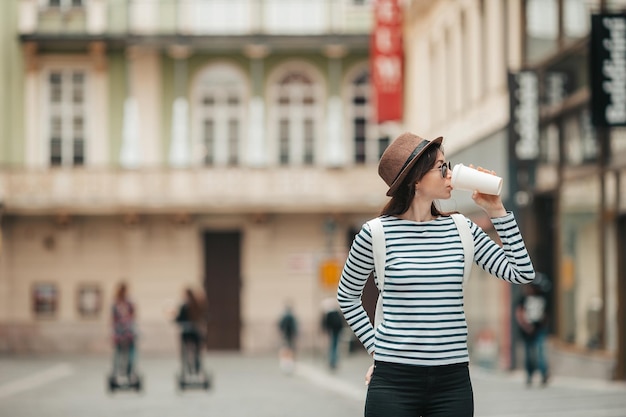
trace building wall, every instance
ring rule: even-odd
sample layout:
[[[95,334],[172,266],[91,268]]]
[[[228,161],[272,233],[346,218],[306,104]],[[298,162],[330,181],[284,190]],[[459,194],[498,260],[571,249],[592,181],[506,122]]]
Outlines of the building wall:
[[[0,83],[2,87],[2,94],[0,94],[0,167],[20,163],[24,157],[23,150],[17,143],[16,139],[23,134],[23,127],[21,121],[21,107],[23,100],[21,93],[22,89],[22,74],[24,69],[21,57],[22,52],[16,35],[18,10],[16,2],[12,1],[6,1],[0,4],[0,55],[2,59],[0,63]],[[3,198],[3,192],[0,188],[0,203]]]
[[[492,0],[482,2],[469,0],[447,1],[432,3],[426,10],[412,11],[419,2],[410,2],[405,25],[406,63],[407,67],[406,114],[411,115],[404,120],[407,128],[427,137],[444,136],[447,153],[454,154],[506,127],[509,117],[509,102],[506,75],[508,67],[518,67],[521,41],[519,14],[512,12],[519,9],[520,2]]]
[[[15,193],[13,203],[27,202],[2,218],[6,248],[0,256],[0,295],[11,301],[0,311],[3,330],[11,342],[0,350],[108,350],[108,320],[106,308],[110,303],[115,283],[126,276],[139,306],[142,350],[172,350],[175,346],[175,329],[168,317],[186,282],[198,284],[202,273],[201,234],[204,230],[236,229],[242,231],[242,350],[261,351],[275,348],[277,340],[275,321],[286,299],[292,299],[303,326],[302,345],[314,347],[318,342],[319,301],[334,290],[320,288],[317,267],[324,255],[344,256],[350,242],[345,241],[348,229],[357,228],[383,205],[384,186],[375,173],[375,158],[368,156],[368,165],[355,168],[351,159],[350,146],[346,146],[345,164],[326,177],[287,168],[277,194],[265,195],[270,203],[252,199],[252,204],[268,204],[272,209],[243,207],[240,202],[250,203],[245,194],[264,197],[264,191],[250,187],[253,179],[267,179],[267,172],[203,172],[158,170],[159,179],[169,172],[167,191],[181,191],[152,199],[141,192],[161,186],[146,173],[142,182],[122,171],[118,178],[106,178],[99,184],[120,186],[95,196],[81,191],[96,183],[83,169],[50,172],[51,182],[23,181],[16,174],[12,189],[45,188],[43,205],[34,192]],[[507,123],[508,111],[504,74],[504,39],[515,45],[515,24],[503,26],[498,19],[520,2],[486,0],[483,16],[476,0],[438,1],[424,13],[409,13],[406,26],[407,86],[404,127],[428,138],[444,134],[446,151],[451,161],[489,164],[489,158],[478,159],[494,153],[492,138]],[[93,107],[92,117],[103,118],[101,153],[89,161],[117,173],[123,146],[124,100],[132,93],[141,105],[141,168],[165,167],[171,138],[172,104],[176,96],[174,59],[162,44],[160,55],[150,48],[106,51],[105,68],[108,83],[102,103]],[[332,61],[322,53],[324,45],[319,45],[319,52],[272,51],[263,61],[261,83],[255,86],[252,68],[256,63],[241,53],[243,48],[214,52],[193,52],[186,61],[188,93],[198,71],[214,62],[230,62],[242,71],[253,93],[269,93],[267,86],[274,70],[286,62],[305,62],[314,68],[327,96],[343,88],[330,78]],[[507,318],[498,300],[502,299],[502,284],[476,268],[467,289],[467,312],[472,340],[484,328],[501,333],[500,321]],[[29,103],[19,108],[27,134],[10,145],[25,151],[29,161],[42,157],[36,150],[41,137],[34,122],[40,88],[36,68],[19,90]],[[34,319],[29,299],[33,283],[43,279],[59,280],[60,301],[58,318]],[[102,286],[104,311],[95,319],[80,319],[76,309],[75,291],[83,279]],[[357,66],[366,64],[366,53],[347,50],[339,65],[341,81]],[[254,175],[227,191],[211,182],[243,175]],[[192,223],[173,226],[171,218],[190,208],[183,205],[192,200]],[[451,202],[466,214],[477,214],[465,194]],[[336,222],[330,246],[326,230],[329,216]],[[347,170],[355,173],[337,187],[335,179]],[[69,224],[59,225],[59,206],[70,218]],[[111,31],[126,19],[111,15]],[[327,185],[307,180],[311,175],[329,180]],[[91,57],[80,56],[90,67],[97,64]],[[183,184],[192,184],[204,190],[175,185],[180,178]],[[128,200],[118,198],[127,191],[133,194]],[[51,63],[60,56],[57,52],[46,59]],[[189,181],[189,177],[203,179],[206,183]],[[137,225],[131,225],[134,215],[140,216]],[[150,24],[150,31],[166,30]],[[512,27],[511,33],[502,34],[504,27]],[[127,63],[141,55],[141,62]],[[468,150],[476,145],[477,154]]]
[[[319,317],[322,299],[334,295],[334,289],[321,286],[318,265],[331,257],[343,262],[347,253],[347,230],[361,225],[370,215],[342,216],[279,214],[263,217],[220,214],[195,216],[189,224],[177,224],[171,216],[142,216],[132,220],[119,216],[80,216],[63,219],[46,216],[33,218],[12,216],[5,219],[6,247],[6,279],[1,281],[0,292],[3,300],[0,318],[0,351],[107,351],[110,347],[110,310],[115,286],[123,279],[129,284],[130,293],[137,306],[141,350],[147,352],[172,352],[177,347],[176,328],[171,319],[187,285],[202,288],[203,266],[202,232],[213,230],[240,230],[242,234],[241,251],[242,266],[241,309],[242,325],[241,330],[242,352],[267,352],[277,348],[279,339],[276,322],[286,302],[291,301],[302,328],[300,346],[304,349],[316,349],[319,345]],[[33,307],[33,291],[36,284],[54,283],[58,290],[58,307],[54,315],[36,317]],[[102,291],[101,310],[95,317],[83,317],[78,310],[78,290],[85,285],[94,285]],[[209,306],[209,314],[220,315]],[[332,230],[327,229],[329,220],[333,222]]]
[[[553,198],[555,202],[554,217],[555,241],[552,247],[555,309],[552,357],[556,373],[623,379],[625,375],[623,317],[619,307],[626,294],[620,284],[624,273],[618,250],[622,243],[618,229],[621,223],[619,172],[623,170],[623,133],[621,127],[607,130],[608,152],[604,159],[600,150],[605,140],[602,130],[592,127],[590,100],[592,84],[588,81],[590,14],[599,12],[604,5],[606,12],[623,12],[624,1],[562,2],[563,8],[557,8],[558,2],[528,2],[527,15],[525,65],[539,75],[539,86],[548,89],[551,74],[566,74],[566,83],[560,97],[550,97],[549,103],[541,103],[540,138],[541,151],[539,155],[535,198]],[[542,236],[542,230],[536,230],[538,237]],[[547,254],[539,254],[539,258],[545,259]],[[559,18],[565,23],[559,27]]]

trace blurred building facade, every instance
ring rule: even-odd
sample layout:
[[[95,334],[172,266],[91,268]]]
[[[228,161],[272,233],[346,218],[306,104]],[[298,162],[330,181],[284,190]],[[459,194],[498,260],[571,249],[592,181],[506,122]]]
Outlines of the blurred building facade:
[[[496,0],[437,1],[408,1],[406,47],[407,59],[406,128],[444,136],[448,157],[453,161],[483,165],[504,174],[508,188],[502,193],[507,206],[515,211],[537,270],[547,275],[544,285],[552,301],[550,355],[554,373],[624,379],[626,375],[626,317],[623,305],[626,301],[626,270],[624,266],[624,182],[624,128],[596,129],[592,123],[592,113],[589,68],[591,14],[601,11],[624,14],[625,1],[541,0],[506,1]],[[479,326],[496,331],[502,366],[521,366],[516,352],[516,334],[509,309],[516,301],[520,289],[481,281],[480,276],[468,288],[468,303],[498,297],[503,301],[499,306],[488,303],[474,313]],[[472,212],[460,198],[456,206]],[[618,64],[617,73],[623,73],[626,69]],[[473,217],[480,224],[481,213]]]
[[[336,272],[356,231],[383,206],[385,188],[375,169],[380,154],[400,131],[407,129],[428,138],[442,135],[449,160],[488,167],[505,177],[505,206],[515,211],[537,269],[546,273],[553,306],[551,357],[558,372],[624,378],[626,371],[624,232],[624,128],[599,132],[592,126],[588,77],[590,14],[600,10],[623,11],[626,2],[617,0],[407,0],[404,5],[405,98],[403,123],[375,124],[369,82],[369,35],[372,28],[372,2],[367,0],[287,1],[228,0],[207,2],[190,0],[13,0],[0,3],[0,81],[3,93],[0,97],[0,351],[102,350],[108,348],[109,307],[115,283],[126,280],[138,305],[143,350],[172,350],[177,342],[169,314],[188,284],[206,289],[211,315],[209,347],[256,352],[277,346],[276,320],[288,300],[303,323],[302,347],[314,346],[318,329],[319,301],[334,291]],[[519,291],[475,269],[466,291],[473,355],[493,357],[494,342],[501,367],[520,366],[516,361],[516,334],[510,313]],[[524,74],[527,85],[535,85],[535,109],[527,109],[530,142],[521,147],[511,90]],[[465,192],[456,192],[443,208],[463,211],[489,232],[491,225]]]
[[[279,341],[276,323],[286,301],[290,301],[302,325],[301,347],[310,347],[319,331],[320,300],[335,292],[338,269],[353,235],[384,203],[384,186],[374,166],[399,126],[372,123],[368,55],[372,15],[370,1],[348,0],[312,1],[254,0],[14,0],[1,2],[0,125],[0,195],[2,199],[2,251],[0,257],[0,351],[101,351],[109,348],[109,309],[115,284],[127,280],[138,310],[141,350],[174,350],[178,343],[171,315],[187,284],[206,290],[210,314],[208,342],[210,349],[238,349],[248,353],[276,348]]]

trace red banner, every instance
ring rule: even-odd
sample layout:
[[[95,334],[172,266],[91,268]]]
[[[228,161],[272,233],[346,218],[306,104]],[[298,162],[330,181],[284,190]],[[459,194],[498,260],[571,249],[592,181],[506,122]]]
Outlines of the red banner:
[[[378,122],[393,121],[401,121],[403,114],[403,53],[402,30],[402,19],[401,10],[397,0],[376,0],[374,4],[374,27],[370,43],[372,84],[374,91],[374,99],[376,111],[376,118]]]

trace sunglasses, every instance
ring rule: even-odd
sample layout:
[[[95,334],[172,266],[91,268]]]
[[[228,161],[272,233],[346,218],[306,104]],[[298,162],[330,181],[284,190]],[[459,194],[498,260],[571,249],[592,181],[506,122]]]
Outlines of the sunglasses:
[[[443,179],[447,178],[448,173],[451,169],[451,162],[449,161],[445,163],[443,163],[440,167],[432,169],[435,170],[439,170],[441,173]]]

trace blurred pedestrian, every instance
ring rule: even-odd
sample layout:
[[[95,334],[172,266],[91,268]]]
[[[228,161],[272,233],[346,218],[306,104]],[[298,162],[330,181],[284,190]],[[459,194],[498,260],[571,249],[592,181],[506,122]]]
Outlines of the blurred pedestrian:
[[[278,325],[282,338],[282,344],[279,351],[279,360],[281,369],[287,373],[291,373],[293,370],[295,362],[296,340],[298,333],[298,322],[294,314],[291,304],[287,303],[283,312],[279,320]]]
[[[368,389],[365,404],[365,417],[397,416],[440,416],[471,417],[474,413],[474,402],[468,364],[467,332],[463,295],[464,247],[453,217],[439,209],[436,201],[450,198],[452,190],[450,164],[445,158],[441,144],[443,137],[428,141],[410,133],[405,133],[392,142],[383,154],[378,167],[379,174],[389,187],[387,194],[391,199],[383,209],[379,218],[384,232],[386,255],[384,285],[382,289],[382,321],[377,327],[373,327],[360,300],[369,275],[374,271],[372,236],[369,224],[365,224],[352,243],[338,286],[339,305],[350,327],[375,360],[365,376]],[[470,219],[466,219],[474,245],[474,263],[503,280],[517,284],[526,284],[534,279],[534,270],[513,214],[505,209],[500,196],[476,192],[472,194],[473,201],[487,213],[503,245],[501,247]],[[479,167],[480,171],[494,173]]]
[[[181,359],[183,366],[189,363],[193,364],[191,369],[186,370],[197,374],[200,370],[200,358],[201,346],[204,340],[206,321],[206,309],[204,301],[204,297],[198,297],[191,288],[184,289],[184,301],[181,305],[175,320],[180,327]],[[189,359],[187,355],[192,355]]]
[[[130,377],[134,371],[136,356],[136,341],[137,337],[136,322],[136,310],[135,305],[130,299],[128,295],[128,285],[124,282],[120,282],[116,290],[112,310],[113,336],[115,350],[113,366],[114,371],[124,372]]]
[[[545,351],[545,341],[547,336],[548,324],[548,302],[547,297],[538,284],[534,282],[530,284],[523,287],[523,294],[518,301],[516,306],[515,315],[520,331],[524,345],[526,380],[527,386],[531,386],[534,372],[537,370],[541,373],[541,383],[543,387],[547,384],[549,376],[548,362]]]
[[[323,330],[328,334],[328,364],[331,370],[337,369],[339,357],[339,344],[344,326],[344,320],[335,299],[327,298],[322,303],[323,312],[321,325]]]

